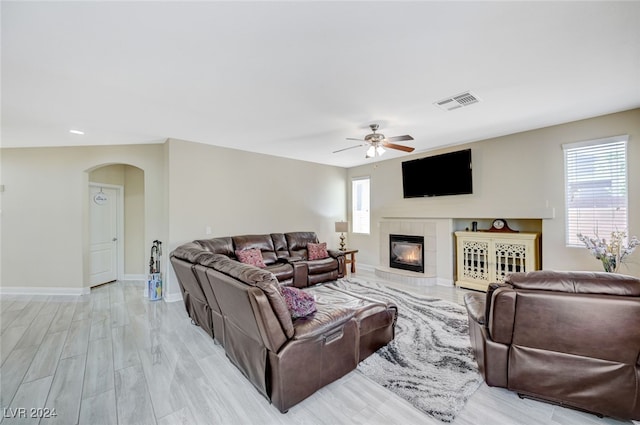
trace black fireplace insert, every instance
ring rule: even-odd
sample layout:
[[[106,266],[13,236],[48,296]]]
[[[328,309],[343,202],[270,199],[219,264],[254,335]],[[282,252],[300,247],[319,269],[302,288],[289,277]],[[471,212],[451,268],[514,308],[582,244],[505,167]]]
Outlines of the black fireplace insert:
[[[424,237],[420,236],[400,235],[391,234],[389,237],[389,255],[390,267],[417,272],[424,272]]]

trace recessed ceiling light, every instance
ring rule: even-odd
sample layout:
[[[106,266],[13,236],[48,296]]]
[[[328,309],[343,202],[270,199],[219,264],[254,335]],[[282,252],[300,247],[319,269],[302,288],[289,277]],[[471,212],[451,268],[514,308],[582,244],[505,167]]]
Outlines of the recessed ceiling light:
[[[69,131],[70,133],[79,135],[83,135],[86,134],[82,131],[78,130],[73,130],[73,129]]]

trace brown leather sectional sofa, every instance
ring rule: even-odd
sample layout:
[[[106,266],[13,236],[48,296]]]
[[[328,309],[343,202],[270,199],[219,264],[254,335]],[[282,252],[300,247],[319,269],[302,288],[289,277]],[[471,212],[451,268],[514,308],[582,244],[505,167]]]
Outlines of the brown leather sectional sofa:
[[[358,363],[394,338],[397,309],[395,305],[358,296],[331,285],[317,285],[318,282],[330,282],[344,275],[344,259],[340,252],[332,252],[329,258],[308,261],[305,241],[318,242],[314,232],[293,232],[282,234],[238,236],[195,241],[177,247],[171,254],[170,258],[181,288],[186,309],[190,317],[224,347],[227,356],[257,389],[283,413],[319,389],[355,369]],[[314,296],[317,311],[306,317],[293,319],[281,292],[281,285],[297,287]],[[267,268],[261,268],[241,263],[234,256],[239,247],[260,247]]]
[[[255,235],[248,235],[225,237],[193,241],[209,252],[224,255],[232,259],[237,259],[235,252],[255,248],[260,249],[267,270],[273,273],[281,284],[294,286],[300,288],[323,282],[335,280],[344,276],[345,272],[345,263],[343,252],[336,250],[328,250],[329,258],[313,260],[308,260],[307,249],[307,244],[319,242],[315,232],[290,232]]]
[[[467,293],[464,298],[469,318],[471,341],[480,371],[488,385],[507,388],[522,395],[598,414],[624,419],[640,420],[640,278],[609,273],[535,271],[510,274],[503,284],[492,284],[487,294]]]

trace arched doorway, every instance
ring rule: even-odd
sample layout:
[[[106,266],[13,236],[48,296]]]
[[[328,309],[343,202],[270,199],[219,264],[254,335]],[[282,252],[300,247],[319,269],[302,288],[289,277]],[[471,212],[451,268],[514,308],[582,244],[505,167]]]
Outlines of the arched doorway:
[[[88,170],[89,192],[89,242],[87,255],[89,276],[89,287],[117,279],[122,280],[145,279],[146,250],[144,246],[145,236],[145,197],[144,170],[128,164],[107,164],[94,167]]]

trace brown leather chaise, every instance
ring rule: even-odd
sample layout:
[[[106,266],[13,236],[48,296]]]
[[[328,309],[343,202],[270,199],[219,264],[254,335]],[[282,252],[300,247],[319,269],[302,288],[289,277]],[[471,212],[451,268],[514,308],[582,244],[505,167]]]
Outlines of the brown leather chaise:
[[[466,293],[464,298],[469,318],[471,342],[480,371],[488,385],[507,388],[524,396],[543,400],[581,410],[622,419],[640,420],[640,278],[611,273],[534,271],[526,273],[513,273],[501,284],[491,284],[488,293]]]

